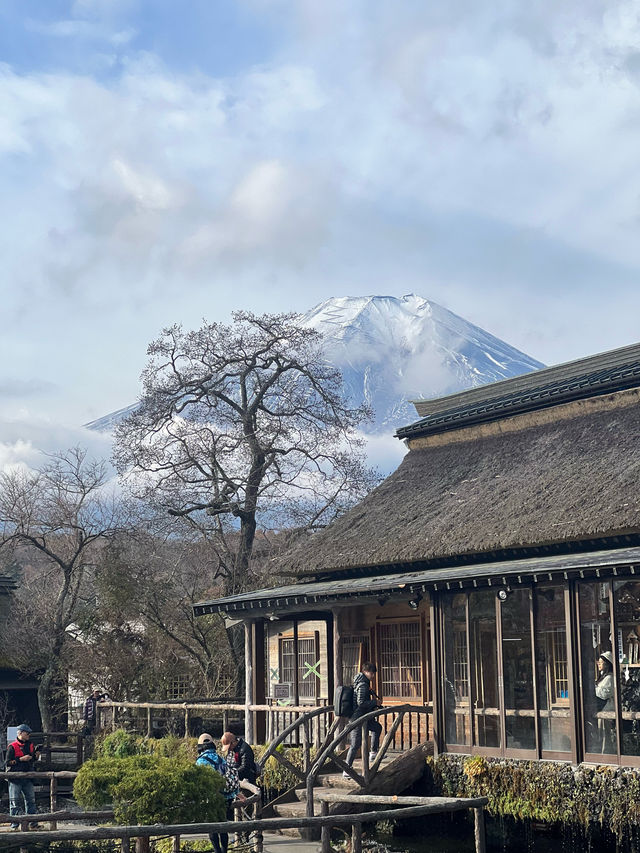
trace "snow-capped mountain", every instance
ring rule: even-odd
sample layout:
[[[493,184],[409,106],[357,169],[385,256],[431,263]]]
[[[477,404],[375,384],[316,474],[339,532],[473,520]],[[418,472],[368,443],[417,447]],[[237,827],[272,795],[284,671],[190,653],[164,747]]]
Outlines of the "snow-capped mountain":
[[[410,399],[440,396],[539,369],[544,365],[435,303],[413,294],[404,296],[334,297],[320,304],[302,316],[301,324],[318,330],[325,337],[327,358],[343,371],[346,392],[354,403],[367,402],[375,411],[375,423],[367,428],[370,433],[387,433],[418,418]],[[93,430],[108,431],[134,408],[135,404],[105,416],[86,425]]]
[[[303,324],[315,328],[325,336],[328,359],[342,370],[346,389],[354,401],[368,403],[375,411],[375,432],[387,432],[418,418],[409,400],[436,397],[536,370],[544,365],[439,305],[414,294],[401,297],[380,296],[332,298],[312,309],[302,319]]]

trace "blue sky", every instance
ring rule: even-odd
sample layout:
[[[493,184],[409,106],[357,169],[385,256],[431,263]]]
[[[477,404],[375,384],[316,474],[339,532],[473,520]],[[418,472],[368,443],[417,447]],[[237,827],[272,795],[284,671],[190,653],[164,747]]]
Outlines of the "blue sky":
[[[330,296],[416,293],[434,300],[548,364],[634,342],[639,338],[640,204],[640,8],[630,0],[541,0],[537,3],[415,0],[182,0],[1,0],[0,5],[0,191],[3,333],[0,349],[0,464],[86,438],[78,425],[135,400],[147,344],[165,324],[227,318],[233,309],[304,311]]]

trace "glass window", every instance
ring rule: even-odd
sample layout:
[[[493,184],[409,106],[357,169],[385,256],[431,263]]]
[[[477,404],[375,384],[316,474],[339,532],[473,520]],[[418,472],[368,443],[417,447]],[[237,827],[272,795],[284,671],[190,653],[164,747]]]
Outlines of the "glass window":
[[[342,685],[351,685],[364,663],[370,660],[369,639],[369,633],[363,633],[355,635],[348,635],[343,638],[342,655]]]
[[[474,592],[469,595],[469,611],[471,643],[473,652],[475,692],[473,707],[475,721],[476,745],[480,747],[501,747],[499,708],[496,625],[496,595],[494,590],[479,592]]]
[[[319,695],[320,667],[317,632],[310,636],[298,635],[298,689],[300,698],[315,698]],[[281,677],[283,682],[295,684],[294,638],[280,639],[280,655]]]
[[[529,588],[518,588],[510,593],[501,605],[502,623],[502,646],[504,689],[506,749],[532,750],[536,748],[533,667],[530,613],[532,594]]]
[[[394,698],[422,698],[422,650],[420,620],[404,622],[381,622],[378,626],[378,643],[380,666],[380,681],[382,696]]]
[[[619,691],[622,714],[622,754],[633,756],[640,756],[640,581],[619,581],[614,583],[614,604],[618,637],[618,654],[616,659],[619,672]]]
[[[444,633],[444,695],[445,717],[445,742],[452,745],[470,745],[469,662],[466,623],[466,594],[460,594],[446,597],[443,601]]]
[[[581,644],[583,704],[584,708],[585,752],[593,754],[617,755],[617,748],[613,669],[615,644],[611,632],[609,593],[610,586],[608,582],[584,583],[579,585],[580,630]]]
[[[536,654],[539,700],[539,708],[542,749],[546,751],[571,752],[571,720],[565,608],[563,588],[549,586],[536,588]]]

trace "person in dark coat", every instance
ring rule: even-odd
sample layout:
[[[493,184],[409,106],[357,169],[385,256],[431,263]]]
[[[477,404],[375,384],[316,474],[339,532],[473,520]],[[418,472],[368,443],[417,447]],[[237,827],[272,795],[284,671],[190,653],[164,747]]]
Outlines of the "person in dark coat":
[[[252,784],[256,784],[257,773],[253,751],[250,745],[245,742],[243,738],[239,738],[233,733],[228,731],[223,734],[221,739],[222,749],[227,755],[227,760],[235,765],[240,781],[246,780]]]
[[[83,711],[84,729],[84,733],[87,735],[91,735],[96,727],[97,723],[97,703],[106,697],[107,694],[102,693],[99,689],[95,688],[85,702]]]
[[[353,683],[355,711],[350,718],[351,722],[380,706],[377,696],[371,687],[371,682],[375,677],[377,669],[374,663],[368,662],[363,664],[361,672],[356,676]],[[371,735],[371,744],[369,758],[370,762],[374,761],[379,747],[379,741],[383,726],[376,720],[369,720],[368,725],[368,731]],[[357,726],[350,734],[350,746],[345,762],[351,767],[361,745],[362,739],[362,726]],[[344,771],[343,776],[348,777],[348,773]]]

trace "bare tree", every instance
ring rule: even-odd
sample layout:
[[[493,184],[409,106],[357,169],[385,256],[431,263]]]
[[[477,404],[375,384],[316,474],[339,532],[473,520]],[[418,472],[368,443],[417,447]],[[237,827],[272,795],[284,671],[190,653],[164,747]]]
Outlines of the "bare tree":
[[[49,456],[38,470],[19,469],[0,475],[0,548],[14,550],[23,569],[21,583],[9,617],[2,630],[4,651],[23,671],[39,673],[38,701],[44,730],[54,730],[56,711],[62,706],[62,693],[66,687],[65,648],[69,639],[69,631],[83,605],[83,585],[88,571],[98,558],[101,544],[123,527],[121,502],[105,486],[107,476],[105,463],[88,459],[86,450],[76,448]]]
[[[364,467],[362,445],[356,434],[356,426],[369,415],[365,408],[351,408],[342,395],[342,376],[323,357],[321,336],[312,329],[300,327],[294,314],[256,316],[238,311],[231,326],[210,323],[187,333],[177,326],[165,330],[148,348],[150,359],[142,376],[143,391],[139,406],[116,430],[115,465],[129,479],[137,495],[215,536],[209,540],[218,560],[218,572],[227,594],[246,588],[257,529],[292,526],[312,528],[324,525],[371,489],[376,477]]]
[[[105,549],[96,583],[98,606],[88,612],[81,625],[74,667],[75,679],[87,685],[98,672],[113,698],[150,699],[163,696],[171,680],[183,675],[193,686],[192,691],[199,697],[221,695],[230,689],[235,675],[226,642],[224,626],[221,617],[194,618],[193,603],[212,593],[211,576],[211,555],[200,537],[179,536],[153,526],[148,519],[148,527],[138,523],[135,530],[124,537],[115,537]],[[123,664],[118,654],[127,637],[131,638],[129,659]]]

